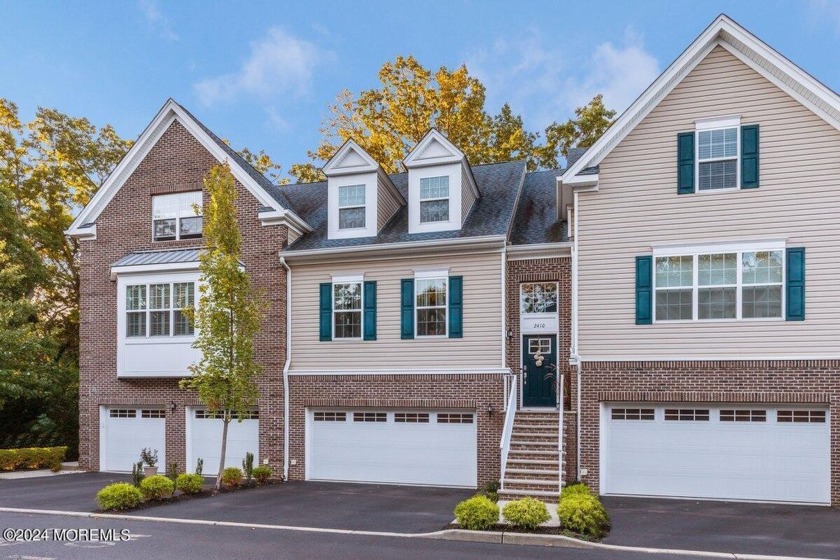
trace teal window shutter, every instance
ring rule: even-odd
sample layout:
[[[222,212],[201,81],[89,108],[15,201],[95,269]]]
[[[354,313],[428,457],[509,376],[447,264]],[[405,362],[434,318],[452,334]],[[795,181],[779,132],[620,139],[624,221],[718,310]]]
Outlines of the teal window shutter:
[[[414,339],[414,279],[401,279],[401,339]]]
[[[332,283],[320,283],[320,341],[330,341],[332,338]]]
[[[803,321],[805,318],[805,248],[787,248],[786,253],[786,312],[785,316],[787,321]]]
[[[635,313],[637,325],[652,324],[652,282],[653,256],[640,256],[636,258],[636,308]]]
[[[741,126],[741,189],[754,189],[759,187],[759,125]]]
[[[363,336],[364,340],[376,340],[376,322],[377,318],[376,314],[377,304],[376,298],[377,290],[377,283],[374,281],[364,281],[364,306],[363,329]]]
[[[449,338],[463,338],[463,278],[460,276],[449,276],[449,305],[448,310],[449,316],[448,320],[449,324]]]
[[[679,133],[677,138],[678,150],[678,194],[693,194],[695,191],[694,181],[695,177],[695,132],[687,132],[685,133]]]

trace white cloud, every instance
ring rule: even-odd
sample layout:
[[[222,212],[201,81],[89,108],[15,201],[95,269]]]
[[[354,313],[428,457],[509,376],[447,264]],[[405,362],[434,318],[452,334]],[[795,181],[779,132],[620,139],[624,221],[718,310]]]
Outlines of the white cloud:
[[[514,111],[523,114],[529,128],[540,129],[554,121],[562,121],[571,116],[575,108],[585,104],[596,94],[603,93],[606,106],[621,112],[659,75],[659,64],[655,57],[646,50],[640,37],[628,30],[622,45],[617,45],[610,41],[599,44],[587,55],[574,57],[559,47],[553,46],[533,30],[525,34],[529,37],[515,43],[499,39],[489,48],[474,54],[467,59],[467,66],[487,87],[488,109],[493,112],[504,102],[510,102]]]
[[[264,98],[287,92],[297,96],[305,94],[309,89],[315,67],[326,59],[330,59],[332,54],[322,51],[313,43],[294,37],[278,27],[272,27],[267,33],[265,37],[251,44],[251,52],[248,58],[236,72],[202,80],[193,86],[202,103],[210,105],[220,102],[230,102],[242,95],[253,95]]]
[[[150,27],[156,30],[165,38],[171,40],[179,40],[178,36],[171,28],[169,20],[160,10],[156,0],[138,0],[137,5],[139,9],[142,13]]]

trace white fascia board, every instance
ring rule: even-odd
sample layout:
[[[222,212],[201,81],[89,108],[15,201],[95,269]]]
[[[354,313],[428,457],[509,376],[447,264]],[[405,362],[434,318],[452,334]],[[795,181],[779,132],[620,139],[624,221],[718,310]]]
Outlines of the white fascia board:
[[[403,165],[407,168],[454,163],[458,162],[465,158],[465,154],[456,146],[445,137],[441,132],[432,127],[411,151],[403,161]],[[424,159],[420,159],[420,156],[433,141],[439,142],[450,155]]]
[[[350,175],[360,173],[367,173],[372,172],[379,168],[379,164],[362,148],[353,139],[348,139],[344,143],[334,155],[327,161],[322,170],[326,176]],[[364,165],[351,167],[337,167],[337,164],[351,151],[356,153],[365,163]]]
[[[572,242],[557,242],[555,243],[547,243],[523,245],[509,245],[507,248],[507,261],[533,260],[540,259],[571,257]]]
[[[228,156],[204,130],[173,100],[169,99],[154,118],[87,205],[82,210],[65,234],[72,236],[84,235],[84,229],[78,228],[83,224],[94,221],[110,202],[122,186],[173,122],[177,120],[219,162],[229,162],[232,174],[263,206],[285,210],[243,169],[236,162],[230,161]]]
[[[257,215],[262,226],[281,225],[285,225],[300,235],[311,232],[313,228],[295,213],[287,209],[274,210],[261,212]]]
[[[746,64],[799,101],[835,128],[840,129],[840,97],[724,14],[720,15],[701,34],[634,102],[593,146],[563,174],[562,181],[567,183],[584,169],[598,164],[656,107],[709,52],[717,46],[722,46]],[[777,74],[784,74],[789,80],[780,79]],[[803,88],[805,95],[799,92],[798,88]]]
[[[599,182],[599,174],[589,174],[585,175],[577,175],[562,182],[574,188],[598,186]]]
[[[199,270],[200,263],[197,260],[192,262],[172,263],[143,265],[115,266],[111,266],[110,278],[114,280],[119,276],[134,274],[150,274],[159,273],[180,272],[195,271]]]
[[[351,246],[300,251],[282,251],[278,253],[288,261],[299,259],[316,260],[320,257],[328,257],[331,261],[344,257],[351,259],[361,255],[379,255],[383,254],[389,256],[410,252],[415,254],[422,251],[434,252],[439,251],[443,252],[461,249],[475,249],[488,248],[501,250],[504,246],[506,241],[506,235],[499,235],[495,236],[486,236],[462,239],[457,238],[441,240],[433,240],[372,245]]]

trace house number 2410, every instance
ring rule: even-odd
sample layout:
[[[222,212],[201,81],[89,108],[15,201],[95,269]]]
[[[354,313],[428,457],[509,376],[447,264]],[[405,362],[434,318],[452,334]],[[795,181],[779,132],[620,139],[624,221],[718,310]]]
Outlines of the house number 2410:
[[[546,327],[546,324],[544,323],[534,323],[532,327],[532,328],[537,329],[541,329]]]

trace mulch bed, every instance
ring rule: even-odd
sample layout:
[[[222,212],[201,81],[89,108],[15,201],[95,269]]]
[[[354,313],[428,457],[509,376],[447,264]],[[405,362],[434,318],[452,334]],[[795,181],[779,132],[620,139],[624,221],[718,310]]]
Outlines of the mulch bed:
[[[282,480],[269,480],[258,486],[254,480],[249,483],[244,482],[235,488],[226,488],[224,487],[217,491],[215,488],[203,489],[199,492],[194,494],[188,494],[177,491],[175,495],[171,497],[159,500],[145,500],[135,507],[117,511],[109,510],[95,510],[95,513],[124,513],[148,509],[181,502],[210,497],[214,495],[232,493],[284,483]]]
[[[572,532],[561,527],[553,526],[554,527],[541,526],[531,530],[531,529],[516,528],[508,524],[499,523],[487,529],[485,531],[529,534],[552,535],[560,535],[591,542],[599,542],[599,539],[594,538]],[[452,523],[443,527],[444,530],[451,529],[464,529],[458,523]]]

